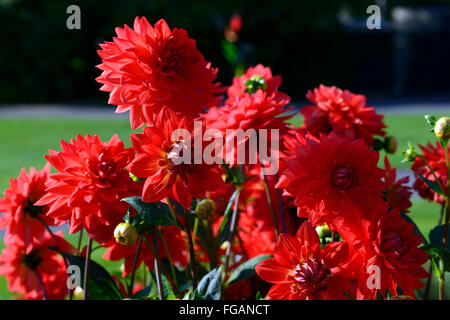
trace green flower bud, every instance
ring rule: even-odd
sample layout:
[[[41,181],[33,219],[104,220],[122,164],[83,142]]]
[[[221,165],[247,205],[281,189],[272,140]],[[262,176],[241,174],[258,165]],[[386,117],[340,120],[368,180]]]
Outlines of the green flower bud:
[[[82,288],[79,286],[78,286],[74,289],[73,294],[73,299],[76,300],[83,300],[84,292],[83,288]]]
[[[442,140],[446,140],[450,139],[450,118],[448,117],[441,117],[435,124],[434,128],[434,132],[437,138],[441,139]]]
[[[264,78],[264,77],[257,75],[253,75],[250,79],[245,81],[245,84],[247,87],[245,91],[246,92],[251,94],[256,93],[256,91],[260,89],[264,91],[265,91],[267,86],[266,81]]]
[[[200,219],[207,220],[211,219],[216,213],[216,206],[214,201],[210,199],[204,199],[204,200],[199,201],[196,207],[195,212]]]
[[[404,156],[404,160],[401,162],[413,162],[417,156],[417,154],[415,148],[410,144],[412,143],[407,143],[409,144],[409,148],[404,152],[402,152]]]
[[[384,145],[385,151],[389,154],[393,154],[397,151],[398,143],[397,139],[393,136],[388,136],[385,138]]]
[[[145,180],[145,178],[141,178],[134,175],[130,172],[129,171],[129,175],[131,179],[135,182],[144,182]]]
[[[114,231],[114,236],[117,242],[122,245],[130,246],[135,244],[139,236],[137,231],[136,228],[129,223],[125,222],[123,222],[118,224]]]

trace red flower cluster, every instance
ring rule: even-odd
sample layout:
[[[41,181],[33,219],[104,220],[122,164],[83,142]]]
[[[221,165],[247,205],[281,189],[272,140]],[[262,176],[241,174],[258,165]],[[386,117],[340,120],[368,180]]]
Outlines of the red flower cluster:
[[[115,227],[122,219],[128,207],[121,199],[138,194],[140,189],[131,179],[125,168],[134,157],[134,149],[126,149],[116,134],[107,142],[103,143],[97,135],[84,137],[79,134],[77,139],[70,142],[61,141],[62,152],[50,151],[49,155],[44,157],[59,171],[51,175],[47,185],[46,194],[35,204],[49,207],[47,214],[61,224],[69,222],[69,230],[71,234],[85,228],[91,238],[98,242],[103,243],[111,239]]]
[[[372,149],[375,136],[385,136],[383,118],[367,105],[365,96],[322,85],[306,95],[314,105],[301,108],[305,124],[300,128],[292,127],[288,95],[280,91],[281,77],[262,65],[250,68],[240,77],[234,78],[223,104],[220,94],[226,91],[215,82],[217,72],[204,58],[184,29],[170,29],[163,19],[153,26],[144,18],[136,18],[133,28],[117,28],[113,41],[102,44],[99,82],[103,84],[101,90],[111,93],[109,103],[118,106],[116,112],[129,111],[132,129],[146,127],[130,135],[132,148],[126,148],[116,135],[105,143],[96,135],[78,136],[69,142],[61,141],[61,151],[50,151],[45,157],[49,163],[40,171],[23,169],[18,178],[13,179],[0,202],[0,228],[6,229],[5,238],[6,247],[0,257],[0,274],[6,276],[10,290],[21,294],[24,299],[64,299],[67,293],[66,253],[78,254],[80,259],[90,256],[88,249],[81,254],[62,238],[62,232],[54,234],[49,227],[67,224],[70,233],[86,230],[90,238],[104,247],[103,259],[123,262],[122,279],[114,277],[115,294],[133,298],[134,293],[147,287],[146,279],[151,273],[157,283],[169,281],[177,298],[183,297],[191,283],[195,287],[197,271],[214,270],[223,263],[225,286],[222,291],[227,298],[254,298],[257,291],[267,293],[267,283],[273,284],[267,294],[267,299],[372,299],[403,294],[414,297],[414,290],[423,286],[420,279],[429,276],[422,267],[429,255],[419,247],[423,239],[414,233],[414,225],[402,217],[411,205],[408,178],[398,179],[396,171],[385,157],[385,170],[378,167],[379,153]],[[208,128],[224,138],[226,145],[242,132],[256,132],[258,149],[252,150],[250,144],[244,149],[248,161],[256,153],[257,163],[235,164],[234,160],[221,166],[204,158],[205,153],[214,151],[217,159],[224,146],[203,137]],[[429,145],[421,148],[427,161],[444,187],[447,179],[443,148]],[[270,254],[274,257],[261,262],[255,268],[258,276],[227,285],[241,264],[264,254]],[[267,175],[260,151],[261,141],[271,147],[274,138],[279,140],[279,150],[269,150],[279,165],[273,175]],[[439,202],[444,201],[433,193],[421,179],[413,185],[423,197]],[[422,159],[416,159],[412,169],[432,181],[436,181]],[[230,28],[239,33],[241,20],[231,20]],[[136,269],[141,267],[145,274],[140,280]],[[245,143],[252,137],[246,136],[236,144]],[[268,130],[267,142],[262,136],[263,129]],[[148,204],[162,201],[167,204]],[[50,165],[56,170],[52,175]]]
[[[304,130],[317,137],[322,133],[327,134],[332,131],[339,135],[354,139],[362,138],[368,146],[373,146],[373,135],[384,136],[385,132],[382,130],[386,127],[382,121],[384,116],[376,114],[374,108],[366,106],[366,99],[364,95],[354,94],[347,90],[342,90],[335,87],[329,87],[322,85],[312,91],[308,91],[306,97],[315,105],[303,107],[300,111],[303,114],[305,123],[303,127]]]
[[[217,83],[213,83],[217,76],[217,69],[212,69],[210,63],[206,62],[202,54],[197,50],[195,40],[189,38],[186,30],[174,28],[172,31],[164,20],[160,20],[152,27],[145,17],[136,17],[133,30],[126,25],[122,28],[116,28],[117,37],[113,38],[113,42],[107,42],[101,45],[102,49],[98,51],[103,63],[98,66],[103,72],[96,80],[103,85],[101,91],[110,92],[109,103],[118,106],[116,112],[121,113],[129,111],[132,129],[136,129],[153,120],[153,114],[159,112],[164,105],[175,111],[180,111],[192,114],[198,114],[206,108],[219,104],[222,90]]]

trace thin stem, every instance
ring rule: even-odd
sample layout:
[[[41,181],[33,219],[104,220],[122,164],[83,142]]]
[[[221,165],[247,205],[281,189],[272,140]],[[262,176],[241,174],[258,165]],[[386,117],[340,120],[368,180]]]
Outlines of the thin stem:
[[[192,235],[193,241],[194,245],[195,244],[197,232],[198,230],[199,220],[200,220],[197,216],[195,219],[193,231],[193,237]]]
[[[430,255],[430,265],[428,269],[429,276],[426,283],[424,295],[424,300],[428,300],[429,292],[431,287],[431,283],[433,270],[433,264],[431,260],[432,258]],[[439,220],[438,221],[438,225],[441,225],[442,223],[443,215],[445,211],[446,205],[445,203],[442,203],[440,210]]]
[[[191,273],[192,278],[193,282],[193,290],[195,291],[197,287],[196,263],[196,259],[195,256],[193,243],[190,226],[189,219],[188,211],[186,209],[184,210],[185,214],[185,229],[188,239],[188,244],[190,257]]]
[[[433,169],[427,161],[426,159],[419,155],[416,157],[419,157],[426,165],[430,170],[436,182],[442,191],[443,192],[445,193],[445,190],[440,182],[440,181],[437,177],[434,170]],[[443,195],[444,199],[447,199],[447,196],[445,195]]]
[[[47,300],[47,295],[46,291],[45,286],[41,277],[38,271],[36,269],[35,272],[38,279],[39,283],[40,284],[43,295],[43,299],[41,300]]]
[[[181,297],[181,294],[177,286],[176,287],[173,279],[174,278],[172,278],[162,262],[161,261],[155,250],[146,237],[144,235],[143,239],[146,244],[154,257],[156,257],[158,263],[167,279],[174,290],[177,296]]]
[[[276,188],[278,204],[279,208],[281,224],[281,231],[282,233],[286,233],[286,228],[284,212],[283,207],[281,190],[277,188]],[[277,182],[279,179],[278,171],[275,176]]]
[[[279,231],[277,222],[276,217],[275,211],[273,205],[270,193],[270,191],[267,178],[263,164],[261,162],[261,172],[264,178],[264,187],[268,203],[270,208],[272,219],[274,226],[275,233],[277,239],[279,236]]]
[[[129,296],[132,297],[133,293],[133,291],[135,276],[137,265],[138,260],[142,244],[142,236],[139,236],[135,253],[132,265],[132,270],[129,288]]]
[[[444,228],[443,247],[447,249],[448,239],[449,224],[450,216],[450,205],[449,201],[450,195],[450,164],[448,146],[448,142],[443,146],[445,150],[445,156],[447,172],[447,191],[446,204],[445,223]],[[441,258],[440,265],[441,275],[439,281],[439,300],[445,300],[445,276],[444,263]]]
[[[163,234],[159,228],[156,228],[158,232],[159,236],[162,241],[166,253],[169,261],[172,274],[172,276],[176,285],[178,286],[178,283],[176,274],[175,269],[170,251],[166,242]]]
[[[230,231],[228,237],[228,245],[226,251],[226,257],[224,269],[225,271],[225,275],[228,270],[229,266],[231,251],[231,243],[234,236],[234,234],[237,222],[238,208],[240,195],[239,191],[236,196],[230,225]]]
[[[77,250],[79,253],[80,251],[82,242],[83,234],[83,230],[85,229],[81,229],[80,232],[78,241]]]
[[[37,218],[44,226],[47,231],[51,236],[56,248],[58,252],[62,257],[65,265],[66,271],[67,272],[69,266],[68,259],[62,253],[59,249],[58,247],[58,243],[56,237],[42,217],[38,216],[37,217]],[[72,290],[69,289],[68,292],[68,296],[69,300],[72,300]]]
[[[88,298],[88,283],[90,267],[91,254],[92,246],[92,241],[91,237],[88,237],[88,241],[86,255],[85,262],[84,279],[84,283],[83,300],[87,300]]]
[[[160,300],[164,300],[164,293],[163,289],[162,284],[159,260],[158,259],[159,255],[158,251],[157,234],[157,230],[156,232],[157,227],[155,225],[153,232],[153,238],[155,254],[154,257],[154,265],[157,283],[158,292],[160,297]]]
[[[166,200],[173,218],[177,223],[178,221],[178,220],[175,213],[173,209],[173,205],[169,197],[166,197]]]

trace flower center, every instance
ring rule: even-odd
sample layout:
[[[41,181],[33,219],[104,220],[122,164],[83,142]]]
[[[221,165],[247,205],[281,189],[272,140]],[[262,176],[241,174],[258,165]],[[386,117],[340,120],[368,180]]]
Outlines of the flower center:
[[[29,199],[27,199],[23,210],[24,210],[24,213],[27,214],[33,218],[35,218],[37,217],[44,212],[44,206],[34,206],[34,202]]]
[[[105,153],[102,152],[97,159],[86,159],[86,163],[89,170],[89,172],[86,172],[86,175],[90,175],[94,178],[98,179],[100,182],[104,182],[109,181],[111,182],[117,179],[118,175],[115,171],[116,171],[116,167],[114,159],[105,159],[106,157]]]
[[[386,232],[382,234],[381,246],[380,247],[381,251],[385,253],[392,253],[398,256],[401,256],[407,249],[407,242],[402,236],[402,235],[397,232],[393,231],[389,232]]]
[[[185,140],[181,140],[176,143],[175,142],[172,146],[171,152],[167,155],[167,159],[171,160],[172,164],[177,165],[179,165],[185,162],[184,159],[184,155],[189,155],[188,145],[183,141]]]
[[[310,258],[310,259],[299,264],[293,269],[291,274],[288,279],[293,282],[300,291],[308,291],[315,292],[327,286],[327,280],[331,275],[331,271],[327,269],[318,261],[314,259]]]
[[[347,165],[343,166],[342,166],[335,169],[332,175],[332,184],[338,188],[344,190],[349,189],[354,184],[356,180],[356,176],[355,173],[351,167]]]
[[[31,252],[27,254],[23,254],[22,261],[28,268],[34,270],[39,266],[42,261],[42,257],[39,256],[38,251],[34,250],[31,251]]]

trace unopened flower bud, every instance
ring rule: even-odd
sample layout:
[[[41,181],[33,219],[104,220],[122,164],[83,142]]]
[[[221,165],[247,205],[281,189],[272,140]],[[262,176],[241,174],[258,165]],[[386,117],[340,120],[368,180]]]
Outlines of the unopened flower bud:
[[[130,224],[126,222],[123,222],[118,224],[114,231],[114,236],[117,242],[122,245],[130,246],[135,244],[138,238],[138,233],[135,227]]]
[[[441,117],[435,124],[434,128],[434,132],[437,137],[442,140],[446,140],[450,139],[450,118],[448,117]]]
[[[417,156],[417,154],[415,148],[410,144],[409,143],[409,147],[404,153],[403,151],[404,158],[403,162],[413,162]]]
[[[393,154],[397,151],[398,143],[397,139],[393,136],[387,136],[385,139],[384,143],[385,151],[389,154]]]
[[[82,288],[79,286],[78,286],[74,289],[73,294],[73,299],[76,300],[83,300],[84,292],[83,288]]]
[[[253,75],[250,79],[245,81],[246,88],[245,92],[253,94],[253,93],[258,92],[256,91],[260,89],[264,91],[265,91],[267,86],[266,81],[264,78],[264,77],[257,75]]]
[[[210,199],[204,199],[199,202],[196,207],[195,212],[199,218],[204,220],[208,220],[213,217],[216,213],[216,206],[214,201]]]
[[[135,182],[144,182],[145,180],[145,178],[141,178],[134,175],[130,172],[129,171],[129,175],[131,179]]]

